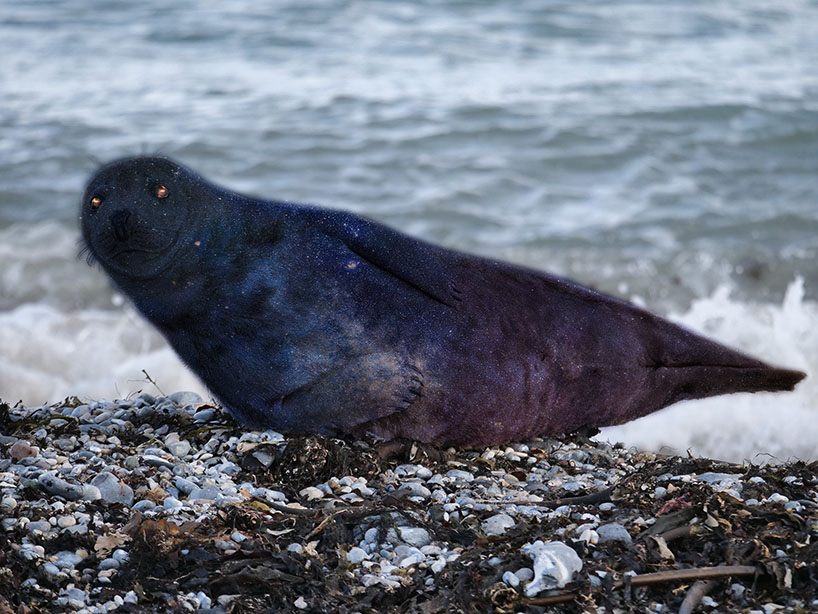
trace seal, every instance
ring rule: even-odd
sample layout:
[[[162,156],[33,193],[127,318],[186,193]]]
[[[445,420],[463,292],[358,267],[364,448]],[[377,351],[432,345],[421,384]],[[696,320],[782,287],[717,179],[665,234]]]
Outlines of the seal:
[[[117,285],[239,422],[294,433],[369,436],[386,441],[409,439],[433,445],[490,445],[540,435],[624,423],[681,400],[740,391],[791,390],[806,374],[774,367],[698,335],[628,303],[544,273],[440,248],[349,212],[247,197],[213,184],[172,160],[156,157],[121,159],[102,167],[89,182],[81,205],[80,224],[87,249]]]

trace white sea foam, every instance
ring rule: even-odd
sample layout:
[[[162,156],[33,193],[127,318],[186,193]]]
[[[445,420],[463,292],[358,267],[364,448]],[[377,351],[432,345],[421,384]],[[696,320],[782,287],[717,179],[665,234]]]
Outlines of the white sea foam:
[[[6,402],[14,403],[20,400],[29,405],[47,404],[75,395],[83,399],[122,398],[141,390],[155,395],[161,392],[145,377],[144,369],[166,394],[178,390],[194,390],[206,397],[205,388],[180,361],[160,336],[129,307],[125,311],[83,310],[64,312],[43,304],[25,304],[13,310],[0,313],[0,394]]]
[[[732,299],[726,286],[719,288],[712,296],[695,301],[685,313],[670,315],[672,320],[776,365],[803,370],[809,375],[792,393],[743,393],[681,403],[652,415],[621,426],[604,429],[600,437],[645,449],[691,453],[713,458],[736,461],[750,460],[757,463],[796,458],[818,459],[818,378],[814,377],[818,363],[818,303],[804,299],[804,281],[799,278],[790,283],[781,305],[742,302]]]

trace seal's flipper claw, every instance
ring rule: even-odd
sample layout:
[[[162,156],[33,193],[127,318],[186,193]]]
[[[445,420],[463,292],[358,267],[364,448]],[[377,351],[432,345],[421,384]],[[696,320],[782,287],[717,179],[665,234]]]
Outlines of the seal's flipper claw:
[[[348,433],[356,426],[378,420],[406,410],[423,395],[422,372],[416,367],[407,363],[399,355],[389,352],[381,352],[358,356],[323,374],[301,387],[285,395],[276,403],[271,415],[273,427],[292,432],[318,432],[329,435]]]

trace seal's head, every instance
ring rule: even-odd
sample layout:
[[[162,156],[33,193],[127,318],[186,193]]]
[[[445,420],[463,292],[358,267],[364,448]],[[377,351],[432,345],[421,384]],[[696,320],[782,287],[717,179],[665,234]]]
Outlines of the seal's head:
[[[84,194],[80,212],[80,221],[83,238],[91,256],[102,265],[117,282],[151,279],[159,275],[171,265],[181,247],[188,242],[192,222],[197,216],[195,188],[200,179],[190,171],[168,159],[156,157],[140,157],[119,160],[102,167],[89,182]]]

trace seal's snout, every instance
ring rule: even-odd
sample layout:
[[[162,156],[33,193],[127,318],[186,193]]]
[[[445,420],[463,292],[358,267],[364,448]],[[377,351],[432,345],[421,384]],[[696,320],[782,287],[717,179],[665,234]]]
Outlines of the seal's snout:
[[[124,210],[120,210],[111,215],[110,219],[110,223],[114,233],[115,238],[120,241],[124,241],[128,239],[130,235],[129,227],[128,223],[132,214],[128,211]]]

